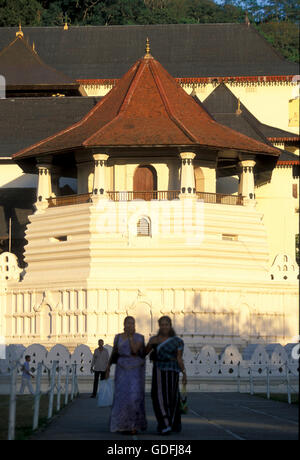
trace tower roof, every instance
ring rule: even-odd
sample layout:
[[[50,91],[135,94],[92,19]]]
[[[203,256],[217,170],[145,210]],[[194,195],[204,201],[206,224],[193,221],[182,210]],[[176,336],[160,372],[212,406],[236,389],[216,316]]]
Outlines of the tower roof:
[[[143,58],[139,59],[119,81],[115,87],[91,110],[79,122],[72,125],[66,129],[15,154],[14,158],[19,159],[38,156],[50,153],[57,154],[80,148],[148,147],[172,147],[185,146],[192,148],[237,149],[242,152],[261,153],[278,156],[279,152],[273,147],[257,141],[217,123],[202,106],[184,91],[176,81],[148,52]]]
[[[35,48],[34,42],[32,47],[28,44],[21,30],[16,33],[16,38],[6,47],[0,53],[0,73],[5,77],[7,90],[16,90],[20,91],[28,89],[38,89],[43,91],[48,90],[56,91],[61,90],[77,90],[79,85],[76,81],[44,63],[39,56]]]

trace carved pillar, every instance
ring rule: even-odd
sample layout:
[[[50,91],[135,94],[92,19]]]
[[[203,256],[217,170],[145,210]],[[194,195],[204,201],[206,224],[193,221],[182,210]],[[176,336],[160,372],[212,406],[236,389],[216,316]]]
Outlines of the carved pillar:
[[[179,199],[191,198],[196,198],[195,178],[194,173],[193,160],[196,155],[192,152],[181,152],[180,155],[182,163],[181,166],[180,192]]]
[[[244,204],[249,206],[255,206],[256,202],[255,200],[254,167],[256,163],[254,159],[242,159],[238,164],[240,169],[239,178],[239,184],[238,193],[244,197]]]
[[[107,199],[108,197],[106,187],[106,174],[107,160],[110,156],[106,154],[93,154],[94,162],[94,171],[93,192],[92,197],[93,201],[100,199]]]
[[[47,199],[51,197],[52,192],[51,175],[51,163],[44,163],[42,164],[37,164],[38,174],[37,200],[35,204],[36,209],[45,209],[48,207],[48,203]]]

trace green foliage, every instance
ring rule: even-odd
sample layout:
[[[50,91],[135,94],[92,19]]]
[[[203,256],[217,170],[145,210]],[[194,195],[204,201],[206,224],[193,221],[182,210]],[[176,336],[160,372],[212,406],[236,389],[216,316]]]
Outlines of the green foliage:
[[[299,28],[297,24],[287,21],[282,21],[280,22],[266,22],[259,25],[258,29],[263,36],[268,40],[273,47],[277,50],[286,58],[290,60],[295,62],[299,62]]]
[[[43,9],[40,3],[36,0],[0,0],[0,26],[17,26],[20,22],[25,25],[37,26],[42,25],[42,17]]]

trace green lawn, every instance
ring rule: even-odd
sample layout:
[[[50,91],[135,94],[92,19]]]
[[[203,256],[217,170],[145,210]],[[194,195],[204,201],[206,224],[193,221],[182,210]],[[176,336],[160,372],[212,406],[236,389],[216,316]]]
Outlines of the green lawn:
[[[17,395],[16,410],[16,419],[15,440],[26,440],[32,433],[32,429],[34,405],[34,397],[30,395]],[[9,402],[9,395],[0,395],[0,440],[6,440],[8,435],[8,424]],[[42,395],[40,400],[39,421],[39,428],[47,423],[48,405],[49,399],[48,395]],[[53,416],[56,412],[56,395],[54,396],[53,411]],[[61,397],[61,408],[64,406],[63,401],[63,397]]]

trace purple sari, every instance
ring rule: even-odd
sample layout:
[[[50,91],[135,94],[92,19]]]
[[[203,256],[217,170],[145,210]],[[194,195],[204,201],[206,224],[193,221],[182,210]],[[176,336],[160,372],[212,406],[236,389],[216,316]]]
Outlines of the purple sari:
[[[111,414],[110,427],[111,432],[121,431],[146,430],[147,424],[145,414],[145,359],[139,356],[135,356],[131,355],[130,345],[128,339],[123,339],[121,335],[117,335],[113,343],[118,346],[119,359],[116,365],[115,376],[114,397]],[[133,337],[135,342],[140,342],[144,345],[144,337],[136,332]]]

